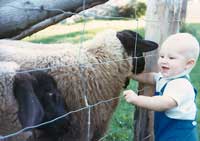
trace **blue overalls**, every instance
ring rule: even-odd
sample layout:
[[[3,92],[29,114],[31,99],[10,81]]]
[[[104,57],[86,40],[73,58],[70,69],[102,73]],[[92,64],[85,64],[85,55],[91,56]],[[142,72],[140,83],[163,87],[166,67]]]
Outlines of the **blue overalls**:
[[[196,121],[194,120],[184,120],[174,119],[167,117],[164,111],[162,112],[155,112],[154,115],[154,129],[155,141],[198,141],[198,137],[197,128],[193,123]],[[162,88],[160,92],[155,92],[155,95],[162,95],[166,86],[168,82],[162,87]],[[195,95],[197,95],[197,91],[194,88],[195,92]],[[187,79],[187,77],[185,75],[183,78]]]

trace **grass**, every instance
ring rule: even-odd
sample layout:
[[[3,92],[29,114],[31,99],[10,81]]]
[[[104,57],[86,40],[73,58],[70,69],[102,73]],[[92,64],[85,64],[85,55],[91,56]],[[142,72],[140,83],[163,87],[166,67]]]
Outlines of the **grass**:
[[[134,137],[133,134],[133,128],[134,114],[133,114],[135,110],[134,106],[133,106],[129,104],[122,98],[121,98],[117,109],[112,118],[110,124],[108,132],[108,135],[106,139],[103,140],[106,141],[132,141]],[[135,81],[131,80],[130,79],[130,83],[127,89],[131,89],[136,90],[137,88],[137,84]]]
[[[198,93],[196,100],[198,111],[197,116],[198,130],[199,128],[198,132],[199,130],[198,136],[199,134],[199,140],[200,138],[200,78],[199,76],[200,72],[199,74],[200,70],[200,59],[199,59],[196,66],[192,72],[191,73],[191,79],[193,84],[196,89],[197,89]]]
[[[136,20],[111,20],[107,21],[101,20],[91,20],[86,22],[85,26],[81,23],[74,24],[70,25],[64,24],[58,24],[50,27],[30,36],[25,38],[24,40],[33,42],[38,43],[43,43],[47,44],[54,43],[61,43],[65,42],[78,43],[80,42],[80,39],[84,37],[85,40],[91,39],[95,34],[99,32],[107,29],[111,29],[119,31],[119,30],[128,29],[136,29],[137,25],[140,32],[142,27],[144,26],[144,22],[142,20],[139,24],[141,25],[139,27],[135,21]],[[84,30],[84,35],[83,37],[83,33]]]
[[[135,22],[131,20],[121,21],[117,20],[107,21],[100,20],[96,21],[91,20],[93,21],[88,21],[86,24],[84,35],[84,37],[82,33],[83,27],[84,26],[80,23],[72,25],[59,24],[48,28],[38,33],[24,39],[25,40],[38,43],[44,43],[48,44],[53,43],[59,43],[64,42],[79,43],[81,39],[85,39],[86,40],[91,39],[94,35],[100,31],[111,28],[117,30],[127,29],[131,29],[137,31],[141,34],[144,35],[144,30],[142,27],[143,25],[136,30],[136,24]],[[110,122],[108,133],[104,139],[102,140],[107,141],[132,141],[133,139],[133,118],[134,106],[130,105],[125,102],[123,98],[122,98]],[[200,60],[198,60],[198,62],[191,74],[191,78],[192,82],[199,92],[200,92],[200,79],[199,74],[200,76]],[[187,24],[180,30],[183,32],[188,32],[194,34],[200,42],[200,24]],[[137,84],[133,79],[129,85],[129,88],[136,90]],[[199,131],[199,138],[200,136],[200,112],[198,112],[197,121],[198,121]],[[200,108],[200,93],[197,97],[197,106],[199,110]]]

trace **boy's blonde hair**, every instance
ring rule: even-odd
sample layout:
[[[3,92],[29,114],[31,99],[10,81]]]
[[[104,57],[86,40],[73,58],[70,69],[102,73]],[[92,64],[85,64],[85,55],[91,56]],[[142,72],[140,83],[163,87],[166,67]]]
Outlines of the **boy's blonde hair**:
[[[195,60],[195,64],[198,59],[199,55],[199,44],[196,38],[192,35],[188,33],[178,33],[174,34],[170,36],[163,42],[162,47],[164,46],[168,46],[171,45],[173,47],[181,47],[183,55],[187,58],[189,59],[193,58]]]

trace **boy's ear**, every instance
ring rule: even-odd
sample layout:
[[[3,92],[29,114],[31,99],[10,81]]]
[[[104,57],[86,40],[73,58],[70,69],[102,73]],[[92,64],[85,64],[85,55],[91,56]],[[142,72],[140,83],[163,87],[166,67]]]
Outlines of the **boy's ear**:
[[[188,60],[186,65],[186,69],[190,69],[194,66],[195,62],[195,59],[192,58]]]

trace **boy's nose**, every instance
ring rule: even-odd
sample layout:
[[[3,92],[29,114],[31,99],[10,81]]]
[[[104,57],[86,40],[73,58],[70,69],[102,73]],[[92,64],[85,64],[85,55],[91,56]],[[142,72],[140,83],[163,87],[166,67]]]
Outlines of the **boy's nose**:
[[[161,64],[167,64],[168,63],[168,59],[164,58],[160,58],[159,61]]]

